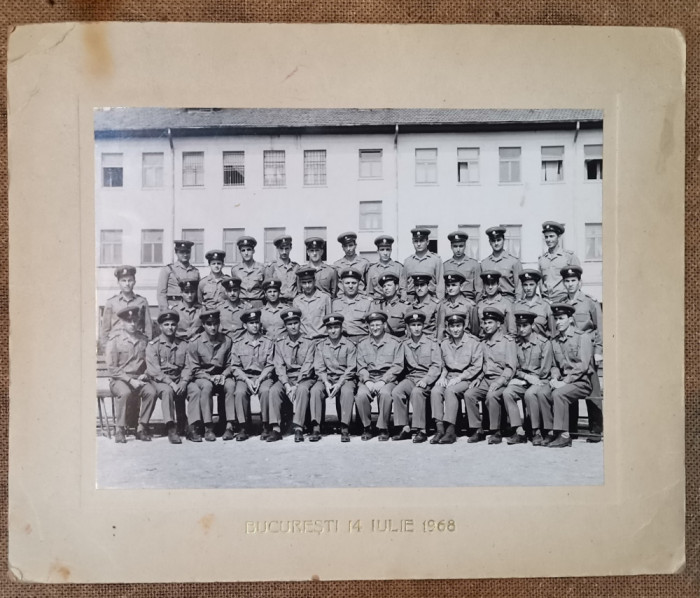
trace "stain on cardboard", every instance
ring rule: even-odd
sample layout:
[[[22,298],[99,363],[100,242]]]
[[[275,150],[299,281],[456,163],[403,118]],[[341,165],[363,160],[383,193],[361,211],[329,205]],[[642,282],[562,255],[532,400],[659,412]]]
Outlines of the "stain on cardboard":
[[[66,582],[70,579],[71,571],[69,567],[59,562],[56,562],[51,565],[51,568],[49,574],[49,579],[53,581],[57,575],[60,581]]]
[[[94,23],[82,28],[81,27],[88,72],[92,75],[98,77],[102,77],[111,75],[113,68],[113,62],[107,38],[106,28],[100,23]]]
[[[211,527],[215,518],[213,514],[209,514],[202,517],[199,521],[199,523],[203,529],[204,533],[207,534]]]

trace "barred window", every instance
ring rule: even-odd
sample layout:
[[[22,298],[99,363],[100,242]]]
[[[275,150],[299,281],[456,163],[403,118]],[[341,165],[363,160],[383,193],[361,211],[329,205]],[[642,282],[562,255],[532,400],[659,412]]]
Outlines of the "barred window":
[[[204,186],[204,152],[183,152],[183,187]]]
[[[326,185],[326,150],[304,150],[304,185],[309,186],[321,186]]]
[[[267,150],[263,152],[264,170],[264,186],[269,187],[282,187],[286,184],[285,161],[285,151]]]
[[[244,160],[245,156],[243,151],[225,151],[223,154],[223,182],[224,186],[244,186],[245,182],[245,167]]]

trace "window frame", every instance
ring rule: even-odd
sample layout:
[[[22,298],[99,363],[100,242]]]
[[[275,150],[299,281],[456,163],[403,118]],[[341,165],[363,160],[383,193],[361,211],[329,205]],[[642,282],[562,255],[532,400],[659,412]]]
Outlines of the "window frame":
[[[583,167],[584,168],[583,175],[584,183],[601,183],[603,179],[603,143],[598,144],[584,144],[583,149],[584,154]],[[596,167],[597,173],[599,176],[595,178],[588,178],[588,162],[596,162],[600,163]],[[596,148],[600,148],[599,154],[592,151],[587,152],[587,148]]]
[[[584,261],[589,262],[603,262],[603,226],[602,222],[587,222],[585,225],[585,232],[584,239],[585,237]],[[589,257],[588,250],[588,244],[590,239],[593,239],[596,245],[599,246],[599,257]],[[600,233],[595,235],[590,235],[589,232],[592,229],[589,227],[598,227]]]
[[[379,200],[368,200],[366,201],[359,201],[359,211],[358,230],[363,232],[368,231],[383,231],[383,201]],[[362,218],[378,219],[378,226],[372,227],[362,226],[367,222]],[[378,212],[373,212],[363,213],[363,206],[370,206],[371,205],[378,206]]]
[[[141,232],[141,252],[140,250],[141,265],[146,266],[158,266],[164,264],[163,246],[164,244],[164,229],[142,229]],[[146,245],[153,245],[153,260],[144,260]],[[160,241],[147,241],[146,238],[147,233],[160,233]],[[160,249],[160,261],[155,259],[155,248],[159,243]]]
[[[438,167],[438,147],[422,147],[420,148],[415,148],[414,157],[415,161],[414,165],[415,175],[415,185],[420,186],[429,186],[439,184]],[[427,180],[419,181],[419,172],[425,172],[427,179],[431,166],[434,170],[434,180]],[[419,158],[419,152],[430,152],[434,150],[434,158]]]
[[[499,226],[507,228],[504,237],[504,251],[510,254],[522,261],[522,224],[500,224]],[[517,239],[518,243],[518,252],[511,251],[513,241]],[[511,234],[514,231],[518,231],[519,235],[515,236]]]
[[[141,169],[141,188],[146,190],[155,189],[162,189],[164,186],[164,152],[142,152]],[[160,164],[150,165],[146,165],[146,156],[160,156]],[[147,185],[147,172],[151,172],[155,173],[154,177],[159,184],[151,185]]]
[[[123,229],[100,229],[99,264],[101,266],[115,266],[123,263]],[[114,256],[114,247],[118,248],[119,255],[117,257],[113,257],[111,261],[104,259],[105,255],[105,249],[109,247],[110,249],[110,253]],[[118,240],[116,241],[106,240],[105,237],[107,233],[113,233],[118,234]]]
[[[241,150],[227,150],[222,152],[222,183],[224,188],[245,188],[246,184],[245,161],[245,151]],[[239,183],[227,183],[226,181],[228,173],[232,176],[238,175],[243,181]],[[241,159],[240,164],[227,164],[227,156],[240,156]],[[230,170],[226,171],[229,166]]]
[[[380,149],[358,149],[358,180],[383,180],[383,149],[379,148]],[[371,174],[363,177],[363,164],[367,164],[371,165],[378,164],[379,173],[375,175]],[[363,155],[378,155],[378,159],[373,160],[363,159]],[[369,166],[370,170],[374,170],[372,166]]]
[[[123,152],[101,152],[101,163],[100,167],[101,175],[101,185],[103,189],[120,188],[124,188],[124,156]],[[119,156],[119,166],[109,166],[105,165],[105,157],[109,156]],[[106,184],[107,177],[106,177],[108,170],[113,176],[119,173],[119,184]]]
[[[499,166],[498,185],[523,185],[522,176],[522,146],[499,146],[498,150],[499,152]],[[518,172],[518,180],[511,180],[502,180],[502,168],[504,164],[509,164],[509,174],[512,176],[513,164],[517,164]],[[506,157],[502,155],[502,150],[515,150],[518,149],[518,154],[517,158]]]
[[[286,188],[286,150],[263,150],[263,188],[269,189],[276,188]],[[268,167],[272,167],[273,165],[277,165],[277,171],[273,173],[274,177],[282,181],[278,184],[269,184],[268,180],[270,176],[267,172]],[[282,160],[273,161],[268,162],[268,157],[272,154],[279,154],[282,156]],[[281,169],[278,168],[281,163]]]
[[[565,159],[565,146],[561,145],[556,146],[541,146],[541,173],[540,182],[543,184],[560,184],[565,182],[564,157]],[[547,170],[545,165],[550,163],[558,163],[558,171],[559,178],[555,180],[547,180]],[[561,157],[553,152],[549,155],[545,156],[545,149],[553,150],[555,148],[561,148]]]
[[[457,147],[457,185],[477,185],[481,183],[480,178],[480,147]],[[463,164],[467,164],[467,172],[470,172],[470,168],[474,163],[476,166],[476,180],[472,180],[464,181],[460,180],[461,166]],[[460,158],[460,152],[467,150],[476,150],[476,158]]]
[[[303,150],[303,187],[327,187],[327,150],[323,149],[317,149],[315,150]],[[315,161],[310,159],[315,155],[322,156],[322,160]],[[320,178],[322,182],[309,182],[308,178]],[[313,172],[315,166],[320,168],[318,172]]]
[[[242,261],[239,249],[236,241],[241,237],[246,235],[246,228],[224,228],[222,231],[222,249],[226,252],[225,265],[229,265],[229,266]],[[234,236],[233,240],[227,241],[226,236],[227,231],[240,231],[240,234]],[[231,249],[227,248],[231,244]]]
[[[181,239],[188,240],[193,242],[191,253],[191,265],[205,265],[206,263],[204,248],[205,243],[204,239],[205,233],[205,228],[188,228],[186,229],[181,229]]]
[[[182,151],[182,189],[197,189],[204,188],[205,184],[205,151]],[[201,170],[197,170],[196,165],[188,166],[185,163],[186,159],[197,155],[201,155]],[[187,174],[193,171],[195,183],[191,184],[186,184],[185,181]],[[200,178],[201,176],[201,183],[196,183]]]

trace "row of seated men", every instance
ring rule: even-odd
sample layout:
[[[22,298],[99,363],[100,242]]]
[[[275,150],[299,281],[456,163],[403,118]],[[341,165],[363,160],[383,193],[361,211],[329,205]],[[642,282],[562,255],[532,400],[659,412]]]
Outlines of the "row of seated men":
[[[247,440],[250,432],[250,397],[259,396],[263,429],[261,439],[273,442],[282,439],[282,412],[286,404],[293,410],[294,440],[301,443],[306,428],[311,442],[320,440],[325,398],[337,399],[342,442],[350,441],[350,420],[354,405],[363,426],[362,440],[374,438],[371,403],[376,398],[378,413],[376,429],[380,441],[413,439],[416,444],[428,440],[430,412],[434,425],[433,444],[451,444],[457,440],[456,425],[461,402],[465,401],[468,441],[523,443],[528,439],[517,402],[523,400],[523,409],[531,423],[533,445],[556,447],[571,446],[569,427],[571,405],[592,395],[596,379],[594,351],[595,335],[576,326],[574,305],[556,302],[551,308],[556,333],[551,340],[535,331],[536,313],[522,307],[513,310],[517,333],[515,339],[505,330],[506,313],[497,307],[484,306],[479,315],[479,338],[469,330],[469,314],[461,310],[444,316],[445,338],[438,342],[437,330],[428,333],[426,312],[411,307],[401,318],[406,329],[400,334],[390,328],[390,315],[382,309],[371,309],[361,316],[369,332],[357,335],[341,312],[322,315],[323,335],[311,334],[300,306],[285,307],[277,314],[283,329],[274,340],[263,333],[262,309],[245,309],[240,317],[242,331],[222,330],[222,313],[215,309],[202,311],[198,317],[203,329],[186,340],[178,336],[179,312],[169,309],[158,316],[161,332],[152,342],[139,329],[143,313],[138,307],[124,307],[116,313],[122,325],[114,327],[107,338],[106,357],[117,420],[116,443],[125,442],[126,403],[131,399],[141,399],[136,438],[150,441],[149,420],[159,396],[169,440],[175,444],[182,443],[176,427],[176,406],[187,404],[187,438],[193,442],[214,441],[213,396],[224,395],[224,440]],[[315,272],[299,272],[300,286],[315,293]],[[413,277],[417,293],[430,276],[420,272]],[[602,432],[600,403],[593,402],[599,413]],[[178,412],[177,421],[182,424],[185,417]]]

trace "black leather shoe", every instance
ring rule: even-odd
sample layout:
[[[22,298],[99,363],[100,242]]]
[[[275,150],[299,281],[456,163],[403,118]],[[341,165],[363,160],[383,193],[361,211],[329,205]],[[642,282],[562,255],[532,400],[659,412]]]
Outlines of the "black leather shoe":
[[[312,442],[317,442],[321,440],[321,435],[320,431],[313,431],[309,436],[309,441]]]
[[[304,437],[303,430],[298,428],[294,430],[294,440],[296,443],[304,441]]]
[[[556,438],[554,434],[550,433],[543,439],[542,446],[548,447],[555,439]]]
[[[167,431],[168,439],[171,444],[182,444],[182,441],[177,433],[175,426],[170,426]]]
[[[282,439],[282,437],[281,433],[275,430],[272,430],[268,435],[266,439],[266,442],[274,442],[278,441]]]
[[[222,440],[227,441],[234,440],[235,436],[232,426],[228,425],[230,426],[227,426],[222,436]]]
[[[428,440],[427,435],[422,431],[420,431],[413,437],[412,442],[415,443],[423,443],[427,441]]]
[[[373,436],[371,430],[369,429],[365,429],[362,434],[361,439],[363,441],[367,441],[371,440]]]
[[[532,440],[532,445],[535,446],[542,446],[543,442],[543,438],[540,431],[538,429],[534,434]]]
[[[145,426],[141,429],[137,429],[136,434],[136,439],[140,440],[141,441],[150,442],[152,439],[151,435],[149,434],[148,430]]]
[[[475,443],[480,442],[485,440],[486,436],[483,430],[478,430],[468,438],[468,443]]]
[[[341,442],[346,443],[351,441],[349,431],[345,430],[344,429],[341,433]]]
[[[260,435],[260,440],[262,441],[266,441],[270,435],[271,433],[269,430],[265,429],[264,428]]]
[[[430,444],[439,444],[442,439],[444,438],[445,434],[442,432],[438,432],[429,440]]]
[[[507,438],[506,441],[507,444],[510,445],[518,444],[527,442],[527,437],[523,434],[519,434],[515,433]]]
[[[500,444],[502,441],[502,437],[499,433],[495,433],[489,437],[488,442],[489,445],[496,444]]]
[[[206,423],[205,428],[204,440],[210,442],[216,441],[216,436],[213,429],[213,425],[211,424],[207,424]]]
[[[190,425],[189,430],[187,435],[187,439],[193,442],[202,442],[203,439],[194,425]]]
[[[388,441],[390,437],[388,431],[386,430],[380,430],[380,432],[378,436],[378,441]]]
[[[551,448],[555,448],[572,447],[572,441],[571,437],[566,437],[560,436],[548,445]]]
[[[456,435],[453,431],[449,431],[439,440],[439,444],[451,444],[455,443],[457,439]]]
[[[598,443],[602,441],[602,436],[599,434],[590,434],[592,435],[585,439],[587,443]]]
[[[126,443],[126,439],[124,429],[120,427],[117,427],[115,433],[115,443]]]
[[[399,441],[411,439],[411,434],[410,430],[408,430],[402,429],[400,433],[393,436],[392,439],[394,441]]]
[[[235,440],[238,441],[243,441],[248,440],[249,436],[244,428],[236,435]]]

